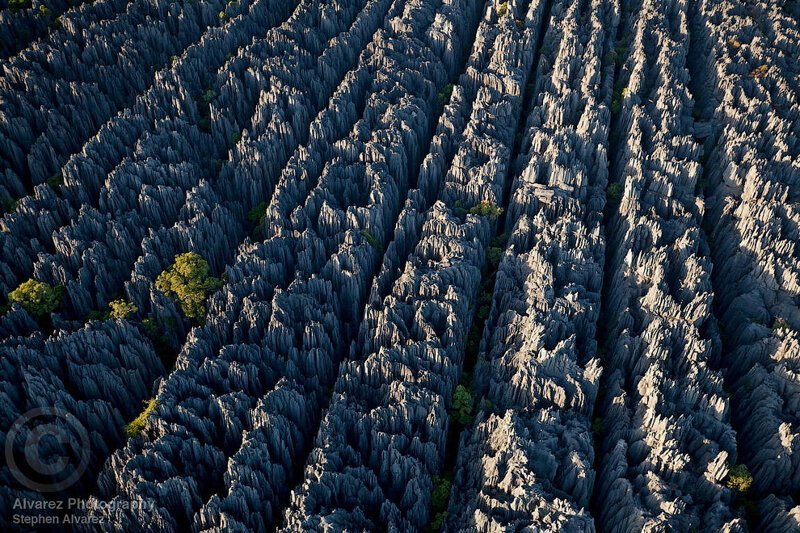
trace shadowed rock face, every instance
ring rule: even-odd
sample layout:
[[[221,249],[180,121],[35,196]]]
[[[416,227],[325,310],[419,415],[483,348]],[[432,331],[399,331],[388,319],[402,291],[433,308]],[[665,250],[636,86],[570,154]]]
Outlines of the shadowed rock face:
[[[81,431],[65,427],[62,434],[87,440],[91,445],[86,449],[89,468],[97,468],[111,452],[124,441],[124,424],[135,417],[143,400],[148,398],[151,384],[165,370],[147,340],[138,328],[126,322],[107,321],[91,324],[71,333],[63,332],[46,340],[37,334],[26,338],[14,337],[5,340],[0,347],[3,362],[0,383],[0,400],[2,404],[2,440],[6,444],[10,432],[17,432],[12,426],[15,422],[26,423],[22,416],[36,409],[58,409],[59,415],[53,421],[45,417],[29,417],[33,426],[48,423],[77,426]],[[10,471],[11,465],[6,460],[0,474],[0,507],[4,518],[11,516],[15,498],[41,499],[43,495],[22,484]],[[67,441],[45,440],[41,446],[48,447],[38,452],[44,457],[71,457],[72,442]],[[12,439],[14,456],[22,457],[26,444],[22,432],[18,439]],[[68,488],[73,491],[81,489],[79,484]],[[68,497],[70,492],[60,491],[61,496]]]
[[[737,429],[741,460],[753,473],[753,492],[758,495],[796,496],[800,483],[800,440],[797,433],[800,422],[795,406],[800,390],[797,371],[800,354],[797,332],[800,322],[798,307],[797,203],[800,178],[797,99],[798,67],[793,58],[799,50],[797,20],[779,6],[757,5],[742,10],[703,2],[697,6],[698,46],[717,60],[700,64],[707,77],[700,80],[708,90],[704,110],[710,118],[714,139],[708,166],[709,183],[714,186],[709,201],[708,225],[713,229],[714,282],[718,295],[720,321],[723,327],[723,361],[732,393],[732,418]],[[763,505],[771,506],[778,499],[768,498]]]
[[[72,441],[47,440],[35,450],[44,457],[64,457],[63,473],[80,472],[75,482],[47,495],[26,481],[8,459],[0,470],[0,524],[10,524],[14,500],[83,497],[100,506],[76,512],[105,531],[793,531],[800,528],[800,432],[798,227],[800,6],[792,1],[640,0],[351,0],[125,1],[0,0],[0,303],[29,278],[50,285],[59,303],[49,315],[24,301],[2,306],[0,322],[0,436],[18,460],[33,453],[20,429],[79,433]],[[157,277],[186,252],[200,254],[220,283],[202,303],[204,319],[187,319],[180,302],[158,289]],[[58,411],[36,421],[27,413],[44,408]],[[111,316],[112,302],[128,311],[126,317]]]

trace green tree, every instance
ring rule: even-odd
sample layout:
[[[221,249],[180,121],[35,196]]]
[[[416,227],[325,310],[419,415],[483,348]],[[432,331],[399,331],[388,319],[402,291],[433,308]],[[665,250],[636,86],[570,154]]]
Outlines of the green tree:
[[[378,239],[373,236],[368,230],[362,230],[361,233],[362,237],[366,240],[368,244],[376,250],[381,253],[383,252],[383,247]]]
[[[158,404],[155,398],[153,398],[147,401],[143,410],[136,418],[124,427],[124,430],[128,437],[134,437],[140,434],[144,430],[147,421],[154,411]]]
[[[138,307],[122,299],[118,299],[110,302],[109,305],[110,310],[109,317],[116,319],[123,319],[134,313],[138,312]]]
[[[442,89],[437,96],[437,100],[440,107],[443,107],[448,104],[451,98],[453,92],[453,88],[454,88],[453,84],[446,84]]]
[[[261,202],[250,210],[248,214],[248,220],[255,224],[259,224],[266,214],[267,206],[266,202]]]
[[[487,217],[492,220],[495,220],[499,217],[503,210],[502,208],[488,201],[481,201],[480,203],[469,210],[469,214],[473,214]]]
[[[621,200],[623,192],[623,186],[619,183],[612,183],[607,186],[606,195],[608,201],[613,203],[617,203]]]
[[[499,247],[491,246],[488,249],[487,257],[489,264],[490,268],[497,269],[501,261],[503,252],[503,248]]]
[[[58,192],[63,184],[64,182],[63,175],[60,173],[54,175],[47,179],[47,183],[54,191]]]
[[[9,294],[9,303],[18,303],[27,311],[35,317],[40,318],[47,316],[57,308],[60,303],[63,292],[63,286],[53,287],[46,283],[31,279],[22,284]]]
[[[8,0],[8,7],[13,10],[16,11],[24,9],[30,8],[32,4],[32,0]]]
[[[221,287],[222,281],[209,275],[209,266],[206,260],[200,255],[194,252],[176,255],[173,265],[159,275],[156,281],[156,287],[167,295],[177,299],[180,303],[183,311],[186,316],[193,319],[202,320],[206,313],[205,302],[209,294]]]
[[[430,525],[430,529],[433,531],[440,531],[448,515],[447,511],[443,511],[436,514],[433,520]]]
[[[725,481],[727,487],[735,491],[742,493],[747,492],[751,485],[753,480],[753,478],[749,470],[745,465],[739,464],[730,468],[728,475]]]
[[[454,391],[452,411],[453,411],[452,415],[460,425],[466,425],[470,422],[472,409],[473,399],[471,394],[467,388],[463,385],[459,384]]]
[[[445,477],[435,476],[433,478],[434,488],[432,494],[432,506],[435,512],[446,510],[451,488],[451,481]]]

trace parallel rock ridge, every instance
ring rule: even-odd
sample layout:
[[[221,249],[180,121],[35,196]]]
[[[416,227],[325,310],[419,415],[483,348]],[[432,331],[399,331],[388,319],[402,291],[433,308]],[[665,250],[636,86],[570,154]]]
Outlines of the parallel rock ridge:
[[[374,530],[384,526],[396,530],[422,530],[429,523],[434,476],[442,473],[449,420],[448,412],[464,359],[464,341],[468,333],[493,224],[489,217],[468,212],[482,201],[499,206],[509,169],[512,143],[521,111],[523,90],[532,62],[544,4],[536,1],[500,13],[495,5],[486,6],[471,55],[438,125],[437,133],[421,171],[417,190],[410,191],[396,231],[394,245],[388,250],[349,360],[342,363],[332,399],[310,455],[302,484],[294,490],[283,528],[288,531],[352,528]]]
[[[438,27],[468,16],[464,4],[369,2],[362,11],[373,23],[374,36],[359,58],[356,68],[346,73],[327,106],[310,125],[307,144],[298,147],[278,175],[261,227],[261,243],[242,245],[233,265],[227,270],[228,283],[212,301],[206,326],[192,332],[171,374],[159,388],[157,408],[143,434],[113,456],[99,480],[100,496],[154,502],[156,512],[110,516],[119,527],[169,529],[188,527],[199,530],[230,527],[262,530],[274,527],[294,476],[294,466],[305,460],[340,359],[358,322],[372,279],[414,169],[418,167],[430,128],[425,122],[435,108],[436,94],[454,74],[445,67],[457,63],[450,55],[461,48],[440,39],[458,39],[458,32],[437,32]],[[220,183],[234,183],[247,175],[221,175]],[[333,3],[331,13],[343,14],[346,6]],[[359,31],[365,22],[358,18],[351,27]],[[322,80],[297,89],[319,88]],[[343,31],[349,22],[340,16]]]
[[[594,477],[591,420],[600,371],[594,337],[600,309],[604,244],[601,226],[604,188],[607,180],[607,138],[612,67],[601,60],[613,44],[618,15],[612,2],[597,0],[583,2],[554,2],[533,83],[534,92],[510,197],[506,222],[509,240],[499,265],[491,308],[482,340],[476,378],[476,392],[484,398],[474,426],[464,433],[456,469],[448,526],[452,530],[518,530],[525,527],[593,531],[595,526],[588,510]]]
[[[800,413],[796,408],[800,399],[800,312],[798,305],[800,290],[800,252],[797,227],[800,217],[800,114],[798,107],[800,35],[796,7],[787,4],[718,5],[714,2],[698,2],[694,22],[698,44],[697,71],[703,73],[703,112],[711,127],[707,173],[711,192],[707,222],[712,238],[712,255],[715,265],[713,281],[717,293],[724,352],[722,363],[732,395],[732,419],[738,434],[740,461],[748,466],[753,476],[752,492],[758,497],[769,496],[762,503],[759,513],[765,529],[780,530],[778,516],[795,516],[789,509],[796,505],[800,482]]]
[[[68,512],[86,522],[62,528],[80,531],[610,531],[800,531],[800,445],[800,1],[785,0],[0,0],[0,436],[6,460],[0,467],[0,525],[12,530],[18,502],[83,498],[89,505]]]
[[[718,359],[719,342],[712,310],[711,266],[701,225],[703,198],[696,196],[697,181],[701,176],[701,146],[696,140],[691,112],[693,101],[688,89],[688,3],[683,0],[668,3],[645,0],[625,5],[630,43],[617,83],[619,111],[615,123],[611,181],[621,190],[620,206],[609,222],[609,253],[605,308],[608,314],[601,395],[598,404],[601,455],[596,482],[597,519],[610,529],[655,531],[664,530],[740,530],[743,521],[730,509],[731,493],[722,483],[736,454],[736,442],[721,374],[713,369]]]

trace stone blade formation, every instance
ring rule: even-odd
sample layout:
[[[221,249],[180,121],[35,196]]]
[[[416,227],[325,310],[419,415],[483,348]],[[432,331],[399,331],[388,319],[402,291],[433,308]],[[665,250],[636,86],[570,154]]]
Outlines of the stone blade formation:
[[[0,0],[0,445],[0,525],[6,531],[126,532],[376,532],[793,533],[800,525],[800,0]]]

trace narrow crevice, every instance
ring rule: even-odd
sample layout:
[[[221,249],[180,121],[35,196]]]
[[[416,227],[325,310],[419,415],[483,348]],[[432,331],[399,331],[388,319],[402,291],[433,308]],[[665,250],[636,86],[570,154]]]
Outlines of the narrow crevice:
[[[473,376],[480,359],[481,346],[485,337],[486,323],[490,315],[497,273],[508,238],[506,231],[510,198],[512,193],[514,176],[518,173],[517,162],[524,147],[523,143],[528,124],[526,119],[535,104],[538,86],[535,79],[539,69],[542,47],[549,28],[553,0],[545,0],[539,25],[533,60],[524,80],[522,100],[517,118],[506,174],[503,179],[501,211],[499,215],[492,223],[493,237],[488,246],[481,282],[476,295],[472,319],[466,341],[460,381],[455,393],[460,394],[459,388],[466,392],[473,414],[476,407],[475,402],[480,399]],[[447,511],[452,490],[458,489],[450,486],[464,435],[474,427],[474,419],[467,421],[458,420],[451,413],[446,443],[442,472],[440,477],[448,490],[447,501],[441,503],[440,507]],[[530,4],[530,0],[525,5],[523,12],[527,12]]]
[[[464,39],[458,65],[453,71],[445,84],[438,88],[439,92],[434,97],[437,101],[429,102],[430,108],[435,111],[427,129],[425,142],[419,144],[427,149],[419,150],[417,159],[410,158],[409,165],[410,170],[406,192],[403,198],[408,198],[408,192],[416,188],[418,181],[420,168],[432,142],[440,119],[445,112],[446,102],[438,105],[439,96],[445,88],[456,83],[467,62],[481,17],[477,15],[472,17],[476,23],[470,30],[468,34],[469,39]],[[308,459],[316,444],[316,439],[326,412],[330,409],[334,391],[338,377],[338,372],[328,390],[324,391],[325,396],[320,403],[321,407],[316,426],[305,448],[291,466],[293,475],[290,481],[291,487],[289,493],[294,492],[299,484],[303,482],[303,478]],[[363,311],[351,322],[342,324],[341,349],[337,361],[346,361],[357,347],[358,335],[363,318]],[[392,217],[392,223],[388,228],[383,244],[372,245],[380,252],[370,276],[371,283],[367,286],[372,287],[383,266],[386,250],[394,235],[394,231],[405,203],[401,201],[398,212]],[[278,523],[279,529],[285,526],[285,501],[282,506]],[[358,308],[363,310],[368,303],[369,295],[367,293]],[[374,516],[375,523],[380,522],[380,517]],[[340,363],[336,368],[341,368]]]
[[[689,53],[687,59],[687,66],[690,77],[688,88],[695,105],[692,115],[696,131],[699,124],[702,134],[701,177],[696,188],[697,192],[703,196],[705,207],[700,227],[705,245],[706,253],[711,263],[713,298],[711,327],[715,328],[719,339],[719,352],[717,360],[713,362],[715,369],[720,371],[723,378],[723,389],[727,395],[731,412],[734,413],[733,392],[735,386],[728,370],[727,354],[733,352],[736,346],[732,344],[726,331],[719,293],[725,287],[720,287],[714,272],[714,266],[718,258],[713,222],[707,214],[709,208],[708,201],[713,195],[718,183],[711,183],[711,161],[718,144],[721,128],[715,112],[717,104],[713,99],[714,91],[709,89],[718,83],[712,71],[708,72],[702,61],[706,58],[707,48],[703,46],[703,40],[711,37],[704,32],[699,22],[699,11],[698,0],[689,0],[689,10],[690,21],[687,29],[689,37]],[[733,500],[730,505],[743,517],[751,531],[758,531],[759,518],[758,513],[758,501],[744,494],[734,491]],[[742,449],[740,426],[735,416],[730,416],[730,423],[736,433],[736,442],[737,452]],[[740,463],[741,459],[737,457],[736,464]]]
[[[606,361],[606,353],[609,348],[608,332],[614,318],[608,315],[609,293],[613,276],[614,253],[612,223],[613,217],[619,210],[624,186],[615,179],[618,169],[618,159],[615,155],[624,141],[618,131],[621,109],[621,97],[624,65],[627,58],[632,29],[628,19],[632,13],[626,0],[621,0],[619,4],[620,8],[620,17],[613,43],[613,49],[606,52],[605,58],[614,65],[610,85],[612,89],[607,143],[608,149],[608,182],[606,186],[604,211],[601,225],[605,242],[605,249],[603,265],[603,281],[601,287],[600,310],[595,335],[597,346],[597,356],[603,366]],[[590,499],[589,510],[593,517],[600,516],[600,507],[603,503],[598,500],[596,486],[603,455],[603,403],[606,395],[605,372],[600,378],[591,416],[592,423],[591,428],[594,453],[592,468],[595,473],[595,486]]]

